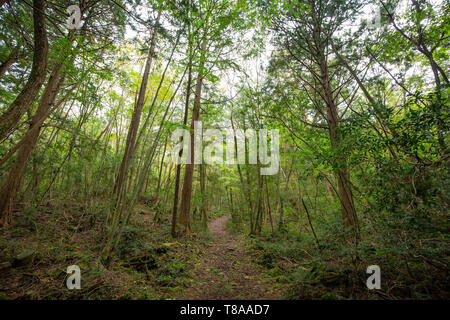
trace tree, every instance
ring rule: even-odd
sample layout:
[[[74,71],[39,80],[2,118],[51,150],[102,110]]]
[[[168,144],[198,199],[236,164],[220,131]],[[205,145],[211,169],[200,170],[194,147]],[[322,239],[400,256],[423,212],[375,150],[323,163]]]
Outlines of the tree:
[[[203,31],[198,33],[193,33],[198,36],[199,50],[199,55],[197,69],[197,74],[191,124],[190,144],[188,153],[191,158],[190,163],[186,164],[182,190],[179,217],[179,222],[183,226],[185,234],[189,236],[190,230],[190,215],[192,188],[192,184],[194,169],[194,126],[195,122],[199,120],[200,112],[200,106],[202,98],[202,87],[204,83],[204,79],[212,75],[212,70],[214,63],[207,65],[210,58],[214,53],[216,64],[228,65],[229,61],[221,61],[222,50],[227,47],[231,47],[233,43],[231,38],[225,39],[221,35],[229,31],[241,31],[248,27],[249,20],[244,20],[252,16],[247,17],[246,13],[251,12],[250,8],[242,1],[236,1],[208,0],[193,4],[194,14],[199,18],[194,21],[194,26]]]
[[[150,72],[155,51],[158,24],[161,16],[161,12],[158,12],[157,17],[154,24],[150,42],[150,44],[140,87],[130,125],[128,132],[124,154],[116,180],[114,187],[114,192],[116,199],[116,208],[121,199],[122,194],[123,196],[123,185],[127,178],[127,173],[135,147],[136,138],[139,127],[142,111],[145,101],[149,74]]]
[[[6,138],[12,131],[31,105],[45,80],[46,76],[48,55],[48,43],[45,16],[46,4],[46,0],[33,0],[34,44],[32,68],[28,78],[27,82],[19,94],[14,101],[0,117],[0,141]],[[1,74],[3,74],[9,66],[13,63],[17,56],[17,52],[14,52],[1,66]]]
[[[71,30],[66,36],[60,39],[56,39],[55,52],[56,57],[52,63],[53,69],[42,94],[37,109],[32,118],[31,124],[27,132],[20,143],[20,147],[18,151],[18,156],[14,159],[14,163],[0,193],[2,197],[0,201],[0,227],[6,227],[10,225],[11,221],[11,216],[16,195],[21,182],[30,156],[37,143],[41,126],[53,110],[52,107],[58,107],[60,103],[55,103],[57,97],[67,75],[73,66],[78,50],[73,44],[76,38],[75,31]],[[86,29],[93,21],[87,18],[83,28]],[[61,50],[66,55],[59,55],[57,50]],[[80,12],[84,13],[87,8],[83,7]],[[103,3],[96,3],[101,7]],[[82,45],[82,41],[76,44]],[[113,14],[113,19],[117,18]]]
[[[353,198],[352,187],[350,180],[350,173],[345,156],[341,150],[341,138],[339,132],[339,124],[343,115],[339,113],[339,106],[343,101],[339,94],[344,83],[338,83],[340,75],[343,71],[341,66],[335,62],[332,52],[330,38],[345,22],[350,20],[360,6],[357,1],[320,1],[310,0],[306,1],[273,3],[281,7],[275,9],[276,14],[272,16],[273,29],[277,36],[277,44],[284,50],[283,59],[287,59],[289,68],[294,68],[295,77],[301,81],[303,88],[308,94],[317,112],[326,123],[326,127],[329,133],[330,144],[335,153],[333,167],[337,179],[339,200],[340,200],[342,217],[345,228],[354,232],[355,238],[359,239],[359,227]]]

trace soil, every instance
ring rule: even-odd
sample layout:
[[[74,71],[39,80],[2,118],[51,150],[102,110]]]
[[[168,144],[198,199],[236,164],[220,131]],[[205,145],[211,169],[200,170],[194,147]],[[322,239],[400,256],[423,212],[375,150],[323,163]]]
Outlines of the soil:
[[[268,278],[263,275],[263,268],[253,263],[251,257],[246,252],[244,243],[241,235],[231,234],[226,228],[226,223],[230,216],[222,216],[210,222],[208,226],[213,239],[198,262],[190,273],[191,278],[193,279],[192,284],[181,293],[178,299],[195,300],[193,299],[210,300],[249,299],[262,299],[273,300],[278,299],[280,295],[280,291]]]

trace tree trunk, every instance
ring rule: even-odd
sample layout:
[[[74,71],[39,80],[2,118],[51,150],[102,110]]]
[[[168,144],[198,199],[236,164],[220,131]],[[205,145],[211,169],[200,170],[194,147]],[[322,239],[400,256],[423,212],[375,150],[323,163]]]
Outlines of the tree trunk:
[[[174,196],[172,214],[171,233],[172,237],[176,237],[177,214],[178,210],[179,187],[180,183],[181,167],[181,163],[178,163],[176,167],[176,173],[174,191]],[[185,110],[183,121],[183,126],[186,126],[188,114],[190,97],[192,77],[192,44],[190,41],[189,46],[189,53],[188,72],[187,87],[186,91]],[[181,158],[183,154],[183,149],[181,149],[179,153],[179,157]],[[183,142],[183,137],[181,137],[181,142]],[[189,31],[190,29],[189,25],[188,27]]]
[[[127,178],[127,173],[135,146],[136,139],[142,113],[142,110],[145,102],[145,98],[149,75],[152,64],[154,54],[156,39],[156,26],[158,23],[160,18],[160,14],[159,12],[155,25],[152,36],[145,67],[139,92],[138,98],[136,102],[127,137],[125,150],[115,184],[114,188],[114,192],[116,199],[116,203],[116,208],[121,199],[123,186]]]
[[[335,170],[338,182],[338,193],[341,204],[341,210],[344,226],[347,231],[353,231],[355,235],[355,239],[359,241],[359,227],[356,214],[350,182],[350,176],[345,157],[338,155],[337,158],[337,167]],[[339,124],[337,109],[335,102],[334,102],[327,65],[324,57],[322,57],[320,67],[321,83],[324,93],[324,98],[327,110],[327,119],[331,146],[337,148],[340,144],[340,138],[337,131]]]
[[[206,198],[206,168],[205,164],[201,164],[199,167],[200,175],[200,191],[202,196],[201,197],[201,207],[200,211],[201,215],[201,222],[203,230],[207,230],[207,214],[206,207],[207,203]]]
[[[191,160],[185,167],[185,172],[182,191],[181,198],[179,221],[184,227],[187,236],[190,232],[190,206],[192,191],[192,184],[194,168],[194,145],[195,141],[194,130],[194,125],[197,120],[198,122],[200,111],[201,93],[203,81],[203,75],[205,60],[206,43],[203,40],[201,47],[201,54],[199,70],[197,77],[194,102],[191,125],[190,127],[191,131],[190,136],[191,139],[189,148]]]
[[[10,171],[6,181],[0,194],[0,227],[6,227],[11,224],[13,205],[19,187],[19,183],[23,178],[26,166],[29,158],[37,142],[40,130],[40,126],[37,130],[33,130],[21,147]],[[48,112],[54,103],[58,92],[65,78],[61,76],[61,70],[62,64],[58,64],[53,71],[50,77],[42,96],[36,112],[33,117],[30,129],[44,117],[48,116]]]
[[[10,134],[34,100],[46,78],[46,73],[48,57],[48,44],[45,17],[45,11],[46,5],[45,0],[33,0],[34,38],[34,51],[32,68],[27,82],[23,89],[6,111],[0,117],[0,141],[4,139]]]
[[[260,173],[260,167],[259,165],[255,168],[257,168],[258,182],[258,190],[257,195],[258,193],[257,211],[254,224],[253,225],[254,227],[252,231],[251,229],[251,234],[257,234],[261,233],[262,229],[262,217],[263,219],[262,213],[263,197],[264,193],[263,192],[263,181],[262,176],[258,173]]]
[[[18,45],[17,47],[13,49],[13,50],[8,57],[0,66],[0,79],[12,65],[18,61],[19,57],[19,51],[20,49]]]
[[[167,135],[164,144],[163,155],[162,153],[161,159],[159,171],[158,178],[157,189],[157,193],[159,199],[159,195],[161,184],[161,179],[162,175],[163,167],[165,156],[167,145],[168,140],[168,136]]]
[[[274,230],[272,217],[270,203],[270,199],[268,189],[267,180],[267,176],[264,177],[265,183],[266,194],[267,202],[268,212],[270,224],[271,225],[272,235],[274,232]]]
[[[249,214],[251,215],[251,212],[253,212],[253,210],[250,191],[245,182],[243,176],[240,164],[238,163],[237,162],[237,167],[241,184],[241,186],[243,190],[243,194],[246,201],[248,205]],[[236,132],[235,128],[232,113],[230,119],[234,137],[234,145],[235,155],[237,158],[238,154],[238,150]],[[250,222],[252,223],[252,219]]]

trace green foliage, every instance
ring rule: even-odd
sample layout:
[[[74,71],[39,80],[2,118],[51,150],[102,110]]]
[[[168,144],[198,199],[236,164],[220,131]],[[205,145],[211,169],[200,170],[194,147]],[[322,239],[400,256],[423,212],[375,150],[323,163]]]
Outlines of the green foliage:
[[[123,286],[131,292],[114,292],[123,299],[170,298],[188,286],[192,259],[202,258],[195,245],[204,246],[216,237],[206,224],[219,216],[231,215],[228,225],[235,236],[242,233],[249,242],[249,251],[268,277],[286,290],[283,297],[291,299],[446,299],[449,295],[449,159],[450,103],[448,34],[450,17],[448,0],[437,3],[419,0],[402,9],[400,0],[387,0],[376,6],[382,11],[381,27],[373,31],[369,25],[374,5],[366,1],[266,0],[116,1],[102,0],[90,2],[83,17],[86,21],[82,29],[68,33],[64,24],[66,17],[63,9],[74,1],[47,1],[46,17],[49,46],[49,71],[62,62],[63,82],[42,125],[22,173],[17,176],[18,191],[13,203],[13,226],[0,237],[1,261],[38,247],[39,268],[16,293],[16,298],[109,298],[108,290]],[[170,139],[175,129],[189,129],[194,99],[200,102],[200,118],[205,128],[276,129],[280,132],[280,169],[276,176],[260,176],[260,165],[249,164],[248,145],[245,164],[204,165],[202,179],[199,170],[194,170],[190,203],[191,239],[172,239],[170,233],[177,165],[170,158],[170,151],[177,142]],[[11,0],[1,6],[0,57],[1,65],[13,56],[15,61],[0,77],[0,115],[23,90],[33,61],[33,31],[32,8],[24,1]],[[11,134],[0,142],[0,179],[2,191],[10,187],[4,183],[19,159],[17,155],[44,92],[43,87]],[[113,192],[126,148],[130,146],[129,128],[134,115],[152,30],[157,30],[157,40],[136,139],[125,175],[122,195],[117,199]],[[48,266],[79,262],[86,269],[87,291],[66,294],[47,288],[40,291],[34,276],[61,286],[65,273]],[[120,236],[111,261],[97,261],[115,213]],[[343,221],[346,209],[342,190],[355,208],[361,239],[354,239]],[[365,287],[366,267],[377,263],[382,269],[382,290],[370,291]],[[117,287],[101,285],[104,266],[106,275],[121,274]],[[201,97],[196,95],[195,83],[202,81]],[[184,164],[181,168],[180,194],[184,183]],[[225,286],[226,291],[236,290],[236,283]],[[217,276],[221,271],[211,267],[210,273]],[[161,22],[155,25],[156,16],[161,13]],[[0,300],[11,296],[0,292]],[[132,278],[130,288],[123,284]],[[140,208],[134,211],[137,198]]]
[[[156,283],[161,286],[176,287],[185,285],[187,282],[186,273],[185,275],[186,270],[186,266],[182,263],[178,261],[175,261],[164,265],[156,270],[155,279]]]

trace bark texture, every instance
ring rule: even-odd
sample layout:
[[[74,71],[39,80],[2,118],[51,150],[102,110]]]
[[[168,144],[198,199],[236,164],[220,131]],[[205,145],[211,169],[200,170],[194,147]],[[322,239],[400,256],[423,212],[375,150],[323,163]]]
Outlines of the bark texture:
[[[0,141],[6,138],[12,131],[33,102],[41,87],[45,80],[48,58],[48,43],[45,18],[45,12],[46,4],[45,0],[33,0],[34,38],[34,49],[32,69],[26,84],[20,93],[9,107],[0,117]],[[8,65],[2,66],[2,68],[8,68]],[[12,64],[13,60],[8,63]]]
[[[61,76],[61,64],[56,66],[51,75],[43,93],[39,104],[37,110],[33,116],[30,126],[29,133],[19,149],[18,154],[10,171],[2,190],[0,194],[0,228],[7,227],[12,223],[12,214],[14,202],[28,162],[28,160],[37,143],[40,131],[40,125],[36,128],[35,124],[40,123],[42,124],[42,119],[47,117],[55,101],[58,92],[64,80]]]
[[[125,150],[120,167],[116,180],[114,188],[114,193],[116,197],[116,206],[120,202],[123,188],[127,177],[127,173],[135,147],[136,140],[141,118],[143,108],[145,103],[145,99],[149,76],[152,64],[155,49],[156,39],[156,28],[154,28],[149,49],[145,67],[139,92],[132,117],[127,137]],[[159,13],[155,26],[159,21],[160,15]]]
[[[192,192],[192,186],[194,167],[194,146],[195,142],[194,127],[195,122],[199,120],[202,87],[203,83],[203,73],[205,61],[205,56],[206,44],[204,41],[201,46],[202,54],[200,61],[199,71],[197,76],[195,94],[191,125],[190,127],[191,131],[190,136],[191,139],[189,148],[191,160],[190,163],[186,164],[181,199],[179,219],[179,223],[183,226],[186,234],[190,234],[190,208]]]

